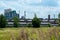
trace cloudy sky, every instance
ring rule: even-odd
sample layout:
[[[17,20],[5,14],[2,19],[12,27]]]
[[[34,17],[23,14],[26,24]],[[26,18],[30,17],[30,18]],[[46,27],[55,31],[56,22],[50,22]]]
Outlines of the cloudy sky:
[[[60,0],[0,0],[0,14],[4,13],[4,9],[12,8],[10,9],[15,10],[16,10],[18,14],[20,9],[20,15],[22,16],[24,12],[25,11],[26,11],[27,17],[28,18],[33,18],[34,14],[35,13],[36,13],[38,17],[43,18],[47,18],[47,15],[50,14],[52,19],[54,17],[54,13],[56,18],[58,15],[59,12],[60,14]]]

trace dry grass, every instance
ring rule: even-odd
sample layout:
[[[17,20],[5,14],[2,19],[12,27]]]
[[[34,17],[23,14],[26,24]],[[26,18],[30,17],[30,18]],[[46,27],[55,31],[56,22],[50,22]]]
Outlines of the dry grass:
[[[45,27],[47,28],[44,27],[42,28],[5,28],[1,30],[0,31],[0,40],[60,40],[60,27],[53,27],[49,28]]]

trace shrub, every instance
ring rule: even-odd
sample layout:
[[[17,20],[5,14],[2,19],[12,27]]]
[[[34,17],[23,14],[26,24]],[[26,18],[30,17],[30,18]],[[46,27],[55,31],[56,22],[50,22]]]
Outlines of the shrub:
[[[48,27],[51,27],[51,23],[48,23]]]
[[[19,18],[18,17],[14,17],[13,19],[14,21],[14,25],[13,23],[14,27],[18,27],[19,25]]]
[[[60,12],[58,15],[58,26],[60,26]]]
[[[28,24],[27,27],[32,27],[32,25],[30,24]]]
[[[6,18],[2,15],[0,15],[0,28],[5,28],[7,23],[6,20]]]
[[[32,19],[32,23],[33,27],[40,27],[40,24],[41,22],[39,18],[38,19],[35,13],[35,17]]]

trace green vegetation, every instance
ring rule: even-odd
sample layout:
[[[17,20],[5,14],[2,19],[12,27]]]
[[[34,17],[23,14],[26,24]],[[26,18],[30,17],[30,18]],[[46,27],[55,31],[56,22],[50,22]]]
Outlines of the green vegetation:
[[[51,27],[51,23],[48,23],[48,27]]]
[[[6,19],[1,13],[0,18],[0,28],[5,28],[7,23],[6,20]]]
[[[18,27],[19,25],[19,18],[18,17],[14,17],[13,19],[14,21],[14,25],[13,23],[14,27]]]
[[[60,27],[60,14],[59,12],[58,19],[58,23]]]
[[[47,27],[41,27],[39,28],[4,28],[0,29],[0,40],[60,40],[60,27],[49,27],[51,28]]]
[[[32,24],[28,24],[28,20],[26,19],[23,20],[26,22],[26,26],[25,24],[24,26],[37,28],[41,26],[41,27],[44,26],[45,27],[46,26],[51,27],[52,25],[51,26],[52,23],[49,22],[48,25],[40,25],[42,20],[42,19],[37,18],[36,14],[35,14],[33,19],[32,20]],[[0,15],[0,28],[5,28],[7,24],[6,17],[5,19],[4,15]],[[17,27],[16,28],[20,26],[20,22],[18,21],[21,20],[17,17],[14,17],[13,20],[14,20],[13,25],[13,27]],[[57,19],[58,19],[57,21],[54,17],[54,22],[53,20],[54,24],[57,23],[58,23],[60,27],[60,12]],[[10,19],[9,21],[11,21]],[[11,26],[7,25],[10,26],[8,28]],[[21,25],[21,27],[22,27],[22,26]]]
[[[30,24],[28,24],[27,27],[32,27],[32,25]]]
[[[35,13],[35,17],[32,19],[32,23],[33,27],[37,28],[41,26],[40,25],[41,22],[39,18],[38,19]]]
[[[9,27],[8,28],[5,28],[7,23],[6,21],[6,18],[3,15],[0,15],[0,40],[60,40],[60,27],[53,27],[51,26],[51,23],[48,24],[47,26],[49,27],[45,27],[45,26],[43,27],[40,25],[41,24],[41,20],[39,18],[37,18],[36,13],[32,21],[32,25],[31,24],[27,24],[27,27],[23,27],[21,28],[22,27],[18,28],[19,27],[19,18],[18,17],[15,17],[13,19],[14,20],[14,24],[13,24],[14,28],[12,27],[12,28],[9,28]],[[59,14],[58,19],[59,19],[58,24],[59,24],[59,26],[60,26],[60,14]],[[25,20],[26,22],[27,23],[27,20]],[[28,28],[29,26],[30,28]],[[34,26],[32,27],[32,26]],[[40,26],[41,26],[41,27]]]

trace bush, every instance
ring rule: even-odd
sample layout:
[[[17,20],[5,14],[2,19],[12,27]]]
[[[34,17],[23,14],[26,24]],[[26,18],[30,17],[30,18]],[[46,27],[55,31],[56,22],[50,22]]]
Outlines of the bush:
[[[41,22],[39,18],[38,19],[35,13],[35,17],[32,19],[32,23],[33,27],[40,27],[40,24]]]
[[[48,23],[48,27],[51,27],[51,23]]]
[[[18,27],[19,25],[19,18],[18,17],[14,17],[13,19],[14,21],[14,25],[13,23],[14,27]]]
[[[58,15],[58,26],[60,26],[60,12]]]
[[[32,25],[30,24],[28,24],[27,27],[32,27]]]
[[[2,15],[0,15],[0,28],[5,28],[7,23],[6,20],[6,18]]]

